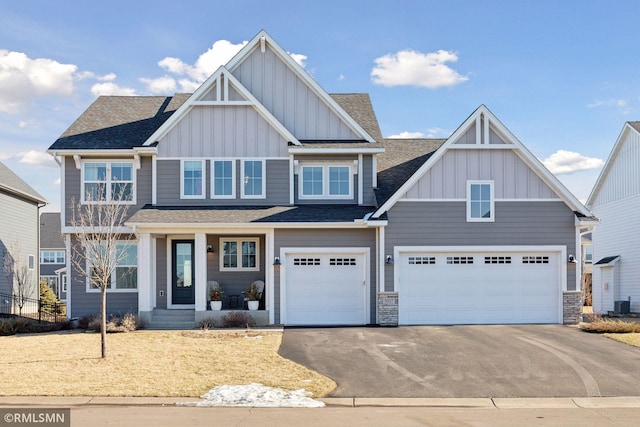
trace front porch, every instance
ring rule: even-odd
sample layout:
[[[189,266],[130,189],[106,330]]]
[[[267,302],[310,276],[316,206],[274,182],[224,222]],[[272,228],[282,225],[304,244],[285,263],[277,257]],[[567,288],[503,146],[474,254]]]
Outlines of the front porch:
[[[187,309],[159,309],[155,308],[149,312],[140,312],[140,318],[145,321],[147,328],[152,330],[161,329],[179,330],[195,328],[200,321],[207,319],[213,319],[216,327],[223,325],[223,316],[236,312],[243,312],[248,314],[255,322],[256,326],[262,326],[269,325],[269,314],[267,310],[257,310],[253,311],[245,310],[217,310],[199,311]]]

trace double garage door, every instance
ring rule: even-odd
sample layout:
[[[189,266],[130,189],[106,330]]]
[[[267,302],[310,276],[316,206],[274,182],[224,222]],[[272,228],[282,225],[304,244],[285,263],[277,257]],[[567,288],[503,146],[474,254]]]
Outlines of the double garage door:
[[[365,307],[367,283],[366,272],[367,265],[365,253],[361,252],[287,252],[285,256],[284,285],[284,294],[282,311],[284,315],[284,323],[291,325],[361,325],[366,323],[366,312]]]
[[[399,294],[399,323],[408,325],[427,324],[491,324],[514,323],[558,323],[560,314],[560,256],[558,252],[524,251],[493,252],[457,251],[443,252],[406,250],[401,252],[395,264],[397,289]]]

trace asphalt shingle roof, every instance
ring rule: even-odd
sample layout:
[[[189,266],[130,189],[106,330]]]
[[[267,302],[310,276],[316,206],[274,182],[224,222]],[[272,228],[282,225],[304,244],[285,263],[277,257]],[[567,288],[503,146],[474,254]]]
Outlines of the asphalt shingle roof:
[[[225,223],[259,223],[300,222],[347,222],[351,223],[376,210],[374,207],[368,206],[346,205],[311,205],[289,206],[258,206],[200,207],[158,206],[146,205],[132,216],[127,222],[139,224],[183,223],[190,224]]]
[[[46,200],[35,190],[13,172],[10,169],[0,162],[0,189],[37,203],[46,203]]]
[[[640,132],[640,121],[631,121],[627,123],[631,126],[637,131]]]

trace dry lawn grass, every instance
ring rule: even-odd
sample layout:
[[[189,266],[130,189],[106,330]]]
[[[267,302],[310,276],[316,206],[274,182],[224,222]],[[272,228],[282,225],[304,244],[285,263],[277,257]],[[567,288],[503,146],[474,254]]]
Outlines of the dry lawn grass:
[[[580,328],[588,332],[607,333],[640,333],[640,319],[634,318],[617,319],[601,318],[588,323],[580,323]]]
[[[107,336],[108,358],[100,359],[100,334],[73,331],[0,337],[0,370],[3,374],[0,383],[0,395],[95,396],[174,396],[197,397],[219,385],[236,385],[256,382],[269,386],[292,390],[303,388],[313,393],[314,398],[324,396],[337,386],[332,380],[277,355],[283,333],[274,331],[140,331],[123,334],[111,334]]]
[[[608,333],[603,335],[611,339],[625,343],[633,346],[640,347],[640,333],[628,333],[620,334]]]

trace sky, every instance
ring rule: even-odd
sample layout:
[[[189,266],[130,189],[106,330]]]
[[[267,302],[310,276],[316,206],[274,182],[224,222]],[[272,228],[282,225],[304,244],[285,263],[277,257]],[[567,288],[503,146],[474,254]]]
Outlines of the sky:
[[[584,203],[625,122],[640,120],[640,34],[637,23],[640,5],[637,1],[548,0],[524,1],[333,0],[261,1],[248,0],[218,1],[111,0],[107,2],[31,0],[27,1],[0,0],[0,160],[50,201],[46,210],[59,211],[60,187],[59,167],[46,150],[99,95],[166,95],[192,91],[263,28],[330,93],[369,93],[384,137],[448,137],[479,105],[483,104]]]

